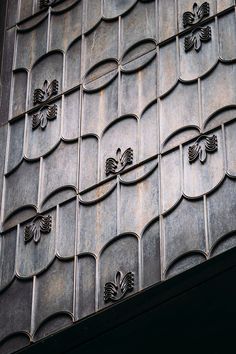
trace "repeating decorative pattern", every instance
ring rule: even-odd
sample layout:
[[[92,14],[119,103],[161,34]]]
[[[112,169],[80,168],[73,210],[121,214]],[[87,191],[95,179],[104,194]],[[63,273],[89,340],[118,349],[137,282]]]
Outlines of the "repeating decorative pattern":
[[[192,163],[199,158],[200,162],[203,163],[206,161],[207,157],[207,153],[211,153],[216,151],[218,148],[218,144],[217,137],[216,135],[208,136],[204,135],[200,137],[199,137],[193,145],[189,147],[188,154],[189,162]]]
[[[7,2],[17,7],[17,14],[11,6],[3,58],[3,84],[0,120],[6,123],[0,129],[3,157],[0,153],[0,166],[5,166],[0,180],[0,191],[2,228],[0,238],[0,317],[4,326],[0,330],[0,352],[4,354],[19,349],[48,335],[81,319],[130,294],[144,289],[202,262],[236,245],[235,231],[236,227],[235,213],[236,175],[235,153],[236,149],[236,28],[234,0],[216,0],[200,1],[193,6],[193,0],[174,0],[166,1],[148,0],[72,0],[40,1],[36,1],[15,0]],[[38,218],[34,219],[35,215],[50,216],[54,227]]]
[[[52,225],[52,219],[51,215],[44,216],[40,215],[36,216],[29,225],[25,226],[24,233],[24,240],[26,244],[32,240],[36,243],[40,242],[41,237],[41,233],[46,234],[50,233]]]
[[[112,281],[106,283],[104,289],[104,302],[106,303],[111,302],[115,302],[121,300],[128,292],[132,292],[132,291],[134,287],[134,273],[132,272],[128,272],[124,277],[122,272],[118,271],[116,274],[114,282],[110,282]]]
[[[49,120],[52,120],[57,118],[57,105],[55,104],[53,105],[51,105],[43,106],[37,113],[33,114],[32,119],[32,128],[33,130],[39,127],[40,125],[41,129],[45,129],[47,125]]]
[[[196,24],[197,24],[206,17],[208,17],[210,14],[210,6],[208,2],[204,2],[200,7],[196,2],[193,5],[193,12],[188,11],[183,14],[183,27],[192,26]]]
[[[111,174],[117,174],[124,170],[127,165],[131,165],[133,162],[133,150],[130,148],[126,149],[123,154],[121,154],[121,150],[119,147],[116,152],[116,159],[111,157],[106,160],[106,174],[107,176]]]
[[[34,105],[45,102],[51,98],[52,96],[57,94],[58,92],[58,86],[59,84],[57,80],[56,79],[49,83],[46,79],[44,82],[42,89],[39,88],[35,89],[33,99]]]

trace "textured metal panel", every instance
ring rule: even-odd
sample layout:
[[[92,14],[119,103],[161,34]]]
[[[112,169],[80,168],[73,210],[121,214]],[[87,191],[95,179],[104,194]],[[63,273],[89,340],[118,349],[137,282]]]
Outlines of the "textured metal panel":
[[[13,117],[19,115],[25,111],[26,109],[26,104],[27,84],[28,75],[27,71],[23,70],[16,70],[14,74],[14,83],[13,100],[12,111],[10,115],[11,116]]]
[[[80,213],[79,218],[80,222],[79,223],[79,236],[78,251],[79,253],[88,252],[93,253],[97,255],[105,244],[117,235],[117,212],[116,208],[117,204],[117,193],[116,188],[112,187],[111,191],[106,192],[100,197],[99,195],[96,199],[84,202],[86,203],[81,203],[79,209]]]
[[[32,280],[22,281],[15,279],[11,285],[1,294],[0,299],[0,314],[2,323],[4,323],[4,326],[1,326],[1,340],[12,334],[16,334],[20,332],[30,332],[31,313],[32,295]],[[6,313],[6,309],[8,310]],[[11,304],[11,306],[8,305]]]
[[[158,74],[159,74],[159,94],[162,95],[166,93],[172,88],[174,87],[177,82],[179,75],[177,63],[177,49],[176,37],[175,39],[162,46],[159,47],[159,66],[160,66]],[[168,75],[165,74],[168,72]]]
[[[139,178],[138,180],[134,180],[126,182],[125,179],[126,175],[122,176],[123,181],[121,182],[120,199],[120,232],[122,233],[131,231],[139,235],[145,226],[155,217],[159,214],[158,207],[158,174],[157,176],[158,168],[154,166],[154,169],[150,171],[148,175],[144,175],[144,178]]]
[[[0,345],[0,349],[2,354],[9,354],[19,350],[29,345],[30,343],[30,339],[28,335],[22,333],[18,333],[18,334],[13,335],[5,339],[3,343]]]
[[[58,256],[62,258],[73,257],[75,253],[75,243],[77,231],[77,201],[78,200],[74,199],[70,201],[59,206],[59,212],[58,219],[59,217],[58,226],[59,230],[57,230],[57,240],[56,249]]]
[[[77,290],[76,294],[77,306],[77,318],[79,319],[84,317],[96,311],[95,307],[96,285],[95,287],[96,279],[96,261],[94,257],[88,254],[78,257],[77,278]]]
[[[170,138],[175,139],[175,135],[179,133],[181,128],[191,127],[199,124],[198,88],[196,83],[190,84],[184,84],[179,82],[175,89],[171,91],[168,95],[163,98],[160,103],[160,133],[161,143],[164,145]],[[194,110],[191,108],[194,107]],[[184,138],[187,140],[187,137]]]
[[[39,163],[38,161],[30,163],[24,160],[19,166],[19,167],[6,177],[5,182],[5,193],[4,197],[5,201],[4,206],[4,220],[15,211],[17,211],[21,208],[26,207],[32,208],[37,206],[38,191],[39,171]]]
[[[144,231],[142,235],[141,243],[142,255],[142,264],[143,268],[142,277],[142,287],[146,287],[158,282],[161,280],[161,273],[160,250],[160,241],[159,224],[159,220],[158,220],[151,223]]]
[[[236,122],[234,121],[229,124],[225,126],[226,149],[226,159],[227,157],[226,166],[227,172],[230,176],[235,177],[236,175],[236,160],[235,155],[236,143],[235,134],[236,126]]]
[[[162,41],[174,35],[177,31],[177,20],[176,1],[174,0],[169,0],[169,6],[166,6],[166,5],[165,1],[158,1],[158,7],[159,19],[158,17],[159,23],[159,40]]]
[[[163,213],[168,210],[176,204],[180,199],[182,194],[181,177],[181,155],[179,149],[175,149],[174,151],[161,157],[161,174],[162,208]],[[175,173],[171,172],[175,171]]]
[[[219,17],[219,28],[220,50],[220,58],[224,59],[225,60],[231,60],[236,58],[236,16],[234,11],[232,11],[227,14],[221,17]],[[230,37],[230,41],[228,40]]]
[[[141,70],[133,71],[132,69],[132,73],[128,73],[124,72],[121,78],[121,114],[132,114],[140,115],[147,105],[156,98],[157,87],[156,82],[156,61],[154,58],[149,65],[145,67]],[[134,69],[139,69],[139,67],[134,66]]]
[[[2,147],[0,150],[0,200],[2,200],[3,191],[4,175],[5,160],[6,156],[6,150],[7,138],[8,126],[6,125],[4,125],[0,127],[0,139],[2,146]],[[1,202],[0,205],[0,213],[2,217],[3,210],[3,206]],[[2,224],[1,226],[0,230],[2,228]]]
[[[17,120],[13,122],[9,126],[9,133],[8,131],[9,137],[8,136],[9,142],[8,159],[7,163],[7,172],[9,172],[19,164],[23,158],[24,154],[23,147],[24,149],[24,139],[25,123],[25,119],[23,116],[22,118]]]
[[[45,202],[47,198],[52,197],[57,190],[59,195],[61,188],[75,189],[77,185],[78,156],[78,145],[77,141],[73,143],[69,143],[61,142],[55,151],[50,154],[51,155],[46,156],[43,162],[43,169],[41,191],[41,202]],[[70,156],[70,159],[67,157]]]
[[[35,314],[33,323],[33,327],[35,331],[41,326],[46,319],[51,317],[59,313],[67,313],[68,315],[72,314],[73,308],[73,284],[74,280],[73,267],[73,261],[64,262],[56,259],[53,263],[48,270],[41,275],[36,278],[35,285],[35,305],[34,303]],[[57,321],[55,321],[54,332],[57,328]],[[53,331],[52,324],[51,326],[50,326]]]
[[[165,262],[167,267],[177,258],[182,255],[188,252],[193,251],[200,251],[204,252],[206,248],[205,244],[204,223],[204,205],[202,200],[189,201],[185,199],[182,199],[178,206],[169,214],[165,216],[164,221],[165,243]],[[188,221],[191,220],[191,223]]]
[[[105,59],[112,58],[118,58],[118,20],[110,22],[102,20],[94,30],[85,36],[85,59],[83,62],[83,75],[90,68],[99,62]]]
[[[235,105],[236,97],[235,82],[236,68],[235,64],[227,64],[219,63],[215,69],[214,75],[210,75],[206,77],[202,80],[202,104],[203,110],[202,114],[204,123],[217,111],[225,107]],[[223,76],[224,80],[221,79]]]
[[[21,25],[18,26],[18,36],[16,56],[15,68],[23,68],[30,69],[37,59],[46,53],[47,47],[47,34],[48,20],[47,16],[43,13]],[[34,50],[31,50],[33,46]],[[29,47],[29,42],[31,44]]]
[[[52,261],[56,253],[55,248],[55,241],[57,230],[56,224],[57,226],[56,214],[55,210],[51,210],[50,215],[52,220],[51,224],[51,229],[49,233],[43,233],[39,229],[40,237],[39,242],[32,239],[28,242],[25,241],[26,227],[31,223],[28,221],[21,225],[19,233],[19,237],[17,247],[16,272],[18,276],[23,278],[30,277],[42,271],[47,268]],[[33,219],[33,225],[38,228],[40,226]],[[47,216],[48,214],[44,215]]]
[[[121,52],[123,53],[130,47],[141,40],[148,38],[156,39],[156,17],[155,2],[153,1],[145,3],[138,1],[132,11],[122,18],[122,41]]]
[[[2,351],[8,353],[40,339],[144,288],[182,272],[236,245],[235,215],[236,138],[236,88],[235,79],[236,39],[235,0],[192,1],[186,0],[140,0],[59,0],[53,1],[15,0],[14,5],[9,1],[7,25],[13,27],[6,32],[1,83],[1,111],[0,189],[2,230],[0,252],[1,317],[6,325],[0,332]]]
[[[70,43],[81,34],[82,26],[82,1],[69,1],[72,3],[71,7],[68,3],[68,10],[65,11],[63,8],[59,8],[59,5],[54,8],[52,13],[51,26],[51,42],[50,49],[60,49],[65,51]],[[56,28],[56,31],[53,29]],[[70,33],[70,36],[67,34]],[[73,3],[75,4],[73,7]]]
[[[76,85],[80,84],[81,78],[80,76],[81,72],[81,39],[79,38],[74,41],[69,47],[66,53],[66,86],[65,84],[66,89],[72,88]]]
[[[113,282],[117,272],[119,271],[123,273],[124,277],[127,273],[132,272],[134,275],[134,289],[137,291],[139,288],[139,277],[138,254],[138,242],[137,238],[133,235],[122,235],[114,240],[105,247],[100,256],[100,264],[99,269],[100,275],[99,298],[98,300],[99,308],[105,307],[104,300],[104,288],[106,283],[110,281]]]
[[[15,262],[16,248],[17,232],[16,228],[15,228],[1,235],[0,242],[0,262],[1,266],[0,271],[0,288],[1,290],[10,284],[15,274]]]
[[[9,113],[10,92],[11,88],[11,73],[13,62],[14,46],[15,32],[15,28],[11,28],[5,32],[3,56],[2,61],[1,80],[0,103],[1,103],[0,110],[0,123],[1,125],[7,122]]]
[[[20,21],[32,15],[33,11],[33,3],[35,3],[31,0],[25,0],[20,2],[20,14],[19,19]]]
[[[209,225],[209,245],[211,250],[215,247],[218,242],[226,243],[227,239],[234,235],[236,227],[234,218],[236,206],[235,201],[235,189],[236,187],[235,180],[233,179],[226,178],[216,191],[207,198],[208,211]],[[235,236],[231,246],[232,248],[235,244]],[[226,245],[225,249],[229,248]]]

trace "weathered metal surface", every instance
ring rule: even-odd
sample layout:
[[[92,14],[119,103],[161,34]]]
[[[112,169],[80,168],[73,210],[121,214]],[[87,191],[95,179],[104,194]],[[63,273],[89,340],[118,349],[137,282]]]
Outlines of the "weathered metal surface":
[[[212,0],[195,2],[190,0],[163,0],[42,0],[15,1],[9,1],[6,37],[3,58],[0,127],[1,146],[0,157],[1,220],[0,253],[0,316],[6,325],[0,329],[0,353],[10,353],[132,294],[196,265],[236,244],[235,202],[236,188],[236,32],[235,0]],[[201,29],[210,28],[210,37],[206,38]]]

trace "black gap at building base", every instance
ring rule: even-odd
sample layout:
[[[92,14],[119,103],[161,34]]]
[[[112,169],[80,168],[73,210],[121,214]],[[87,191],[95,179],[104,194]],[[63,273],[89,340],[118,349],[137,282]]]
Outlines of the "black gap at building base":
[[[90,354],[99,353],[105,354],[132,353],[208,353],[213,354],[236,353],[236,248],[235,248],[165,282],[152,287],[86,319],[20,352],[26,354],[63,354]]]

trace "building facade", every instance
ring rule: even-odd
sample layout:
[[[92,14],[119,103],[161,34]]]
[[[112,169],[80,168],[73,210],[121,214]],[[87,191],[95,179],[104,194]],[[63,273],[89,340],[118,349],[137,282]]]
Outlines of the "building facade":
[[[1,143],[0,160],[1,239],[0,245],[0,318],[4,324],[0,330],[0,353],[11,353],[38,341],[91,315],[158,283],[168,282],[170,278],[204,262],[236,245],[236,17],[235,0],[212,0],[196,2],[185,0],[7,0],[1,75],[0,139]]]

